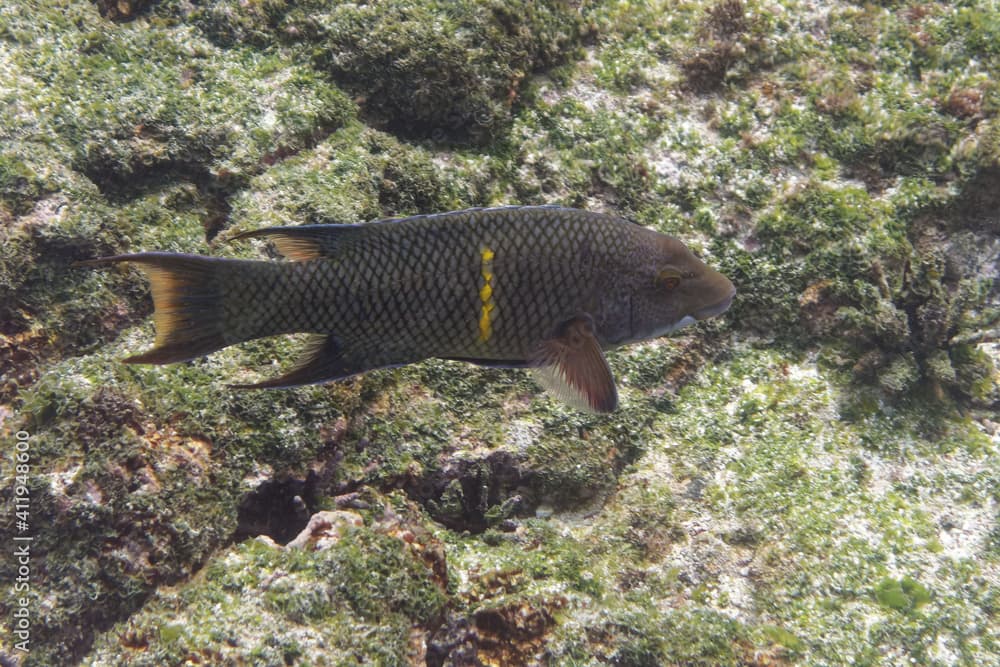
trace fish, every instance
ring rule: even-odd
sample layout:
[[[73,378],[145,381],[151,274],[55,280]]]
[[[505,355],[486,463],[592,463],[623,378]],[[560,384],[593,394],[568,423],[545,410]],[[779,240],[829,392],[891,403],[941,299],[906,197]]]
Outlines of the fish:
[[[548,205],[478,208],[353,224],[323,224],[264,228],[236,234],[229,241],[259,238],[272,243],[285,260],[253,260],[164,252],[124,254],[82,261],[81,266],[96,267],[126,262],[139,266],[149,278],[154,308],[155,342],[150,350],[122,360],[127,363],[164,364],[187,361],[248,340],[291,333],[308,334],[302,358],[286,374],[254,384],[231,385],[240,388],[282,388],[340,380],[376,369],[396,367],[431,358],[458,360],[489,367],[532,369],[542,386],[574,408],[595,413],[610,413],[618,407],[618,389],[604,351],[657,337],[726,312],[737,292],[728,278],[699,260],[680,240],[611,214]]]

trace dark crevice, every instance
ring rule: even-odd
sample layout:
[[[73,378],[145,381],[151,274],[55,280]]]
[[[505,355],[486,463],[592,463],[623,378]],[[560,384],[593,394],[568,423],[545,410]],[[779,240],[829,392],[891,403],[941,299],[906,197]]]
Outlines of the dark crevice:
[[[964,185],[961,196],[956,197],[949,213],[949,218],[955,226],[992,232],[1000,231],[1000,166],[992,166],[980,169],[978,173]]]
[[[213,171],[195,154],[191,160],[166,160],[149,165],[143,164],[123,165],[96,159],[77,166],[78,170],[97,186],[102,195],[113,205],[123,205],[178,183],[191,183],[197,189],[199,202],[204,209],[203,223],[207,242],[211,241],[225,228],[231,213],[231,198],[248,187],[252,177],[278,163],[314,148],[342,126],[322,124],[305,136],[289,138],[302,143],[291,146],[282,144],[260,158],[259,163],[242,172],[236,173],[223,170]]]
[[[203,223],[205,230],[206,240],[210,241],[225,227],[231,212],[230,198],[247,185],[247,178],[230,174],[219,176],[214,174],[201,163],[167,162],[128,173],[94,164],[85,165],[82,171],[97,187],[111,205],[123,205],[142,197],[162,190],[166,185],[189,182],[197,189],[199,203],[204,209]]]
[[[228,540],[229,544],[264,535],[269,537],[279,544],[284,545],[293,539],[306,527],[311,516],[320,509],[321,498],[338,497],[353,490],[354,486],[338,484],[334,480],[342,459],[342,454],[334,441],[328,441],[329,448],[317,454],[307,474],[303,477],[286,476],[279,479],[270,479],[261,483],[252,491],[244,495],[239,503],[236,529]]]
[[[510,453],[505,451],[494,451],[482,460],[459,460],[440,469],[432,470],[418,477],[409,477],[402,480],[401,486],[411,499],[421,504],[436,521],[453,530],[481,533],[493,525],[506,513],[524,516],[532,514],[539,503],[535,489],[536,475]]]
[[[150,5],[155,4],[155,0],[91,0],[96,6],[102,17],[117,23],[124,23],[134,20],[141,15],[148,14]]]
[[[285,545],[297,536],[306,526],[312,513],[316,510],[321,492],[320,476],[311,471],[304,479],[292,478],[281,480],[271,480],[263,482],[253,491],[244,496],[239,505],[237,527],[232,540],[236,542],[265,534],[279,544]]]
[[[444,623],[430,635],[427,643],[426,664],[430,667],[440,667],[444,665],[529,664],[543,648],[547,636],[556,623],[555,612],[566,604],[562,597],[548,600],[540,599],[532,603],[518,603],[480,608],[470,615],[460,612],[449,614]]]

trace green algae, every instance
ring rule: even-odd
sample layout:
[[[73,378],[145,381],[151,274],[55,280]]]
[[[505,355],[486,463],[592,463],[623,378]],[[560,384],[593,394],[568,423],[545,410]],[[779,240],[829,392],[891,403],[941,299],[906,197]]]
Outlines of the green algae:
[[[905,576],[902,580],[885,579],[876,586],[875,595],[880,604],[898,611],[906,611],[918,608],[928,603],[931,599],[931,593],[920,583]]]
[[[330,6],[321,2],[290,3],[280,2],[249,3],[213,2],[199,9],[194,19],[210,37],[223,44],[281,44],[302,53],[319,70],[363,99],[363,109],[373,124],[407,136],[436,141],[485,143],[500,135],[509,124],[521,84],[534,71],[564,61],[581,38],[580,16],[567,4],[559,2],[476,3],[410,3],[403,1],[372,4]]]
[[[63,3],[59,6],[3,13],[0,30],[10,43],[2,64],[11,85],[4,88],[3,124],[14,140],[4,143],[0,160],[0,210],[5,220],[18,215],[18,224],[4,225],[1,279],[14,298],[1,306],[7,335],[23,334],[38,339],[45,330],[57,350],[80,349],[102,340],[125,319],[114,311],[108,290],[73,294],[79,274],[65,271],[66,262],[116,252],[131,241],[135,246],[193,250],[196,246],[170,243],[170,236],[184,236],[189,227],[164,223],[174,215],[196,223],[203,235],[213,235],[228,209],[228,192],[279,156],[299,151],[352,116],[354,107],[342,93],[315,73],[274,55],[219,50],[184,27],[151,27],[142,23],[109,30],[86,4]]]
[[[35,585],[38,632],[30,663],[182,663],[186,660],[303,664],[399,663],[418,655],[413,632],[428,641],[430,657],[462,656],[456,629],[484,660],[498,660],[496,632],[523,645],[518,660],[570,664],[987,664],[997,653],[997,472],[995,351],[987,343],[997,315],[993,245],[998,161],[997,12],[981,3],[835,4],[806,13],[798,3],[746,3],[733,28],[718,24],[737,3],[600,3],[545,5],[513,16],[486,6],[327,6],[274,2],[156,3],[125,27],[110,26],[83,2],[2,14],[3,122],[13,139],[0,149],[0,274],[4,351],[20,344],[30,357],[4,356],[4,411],[33,432],[40,471],[30,487],[48,571]],[[277,224],[344,222],[515,201],[609,208],[683,238],[737,283],[740,295],[727,317],[679,337],[613,353],[624,409],[607,419],[575,414],[545,397],[525,374],[433,361],[333,385],[282,392],[234,393],[223,384],[271,375],[297,355],[296,339],[259,341],[186,364],[162,368],[121,366],[116,360],[147,347],[153,336],[145,284],[138,271],[67,272],[67,261],[128,250],[170,250],[262,258],[264,245],[209,243],[208,237]],[[442,591],[404,540],[369,525],[331,551],[305,555],[237,537],[239,506],[272,479],[300,483],[310,512],[357,493],[361,503],[405,505],[403,494],[423,506],[407,520],[440,536],[451,577]],[[380,37],[359,48],[348,39],[353,25]],[[500,46],[463,59],[469,39]],[[445,81],[430,71],[431,54],[443,54]],[[444,151],[437,140],[490,144]],[[544,77],[531,70],[564,62]]]
[[[286,224],[312,224],[361,222],[377,218],[416,214],[421,211],[457,208],[468,204],[455,189],[455,183],[434,166],[428,152],[402,143],[389,136],[355,123],[333,133],[308,153],[287,159],[253,180],[251,188],[233,197],[231,219],[234,230],[242,231],[259,227]]]
[[[848,645],[863,622],[855,610],[857,601],[872,595],[892,610],[900,600],[913,600],[905,606],[930,606],[939,602],[927,596],[926,581],[886,578],[886,555],[891,553],[895,569],[909,565],[929,573],[928,558],[937,559],[941,565],[933,591],[952,590],[967,576],[950,569],[951,557],[942,554],[939,524],[926,514],[944,510],[924,509],[908,500],[930,489],[949,495],[964,487],[961,474],[935,475],[931,480],[915,470],[891,484],[892,490],[877,490],[881,484],[871,478],[871,469],[906,469],[907,458],[924,462],[952,458],[951,446],[961,447],[972,468],[984,473],[993,454],[985,454],[975,443],[983,441],[975,429],[959,420],[948,426],[953,435],[911,433],[899,427],[921,421],[889,415],[871,412],[860,429],[822,417],[824,411],[837,410],[838,400],[822,378],[789,380],[787,375],[770,375],[779,368],[766,363],[748,375],[738,374],[742,388],[737,391],[724,371],[711,372],[706,377],[733,406],[722,413],[688,407],[673,426],[699,452],[704,452],[703,441],[715,442],[718,431],[729,433],[729,445],[714,455],[728,462],[725,486],[707,486],[704,497],[718,512],[781,538],[775,541],[763,539],[764,551],[755,557],[769,592],[766,608],[818,658],[843,636],[845,655],[856,654]],[[915,655],[927,655],[938,633],[962,632],[949,620],[939,630],[927,622],[915,636],[905,621],[888,618],[878,625],[886,646],[904,642]],[[852,443],[878,442],[881,449],[862,454],[867,472],[860,477],[838,466],[820,465],[819,460],[853,448]],[[764,409],[773,413],[793,409],[797,418],[780,422],[752,419]],[[854,628],[846,632],[823,626],[823,618]],[[683,391],[693,397],[702,393],[693,385]],[[805,591],[831,590],[819,599]],[[743,360],[755,364],[762,359],[754,353]],[[718,419],[728,422],[722,429],[710,424]],[[905,580],[907,593],[894,594]],[[826,648],[812,642],[821,635]],[[689,429],[703,429],[692,438]],[[678,453],[687,458],[687,444]],[[855,659],[868,659],[861,650]]]
[[[184,590],[165,590],[153,598],[139,616],[127,622],[96,645],[90,659],[101,664],[176,664],[202,656],[219,662],[244,659],[283,664],[302,660],[308,664],[357,664],[361,662],[401,664],[412,650],[410,634],[412,625],[430,623],[442,612],[443,596],[429,569],[403,540],[369,527],[353,530],[349,537],[322,551],[284,550],[253,539],[225,551]]]
[[[95,14],[76,12],[78,24],[69,29],[58,29],[67,19],[50,22],[23,20],[9,15],[0,30],[16,36],[17,47],[9,64],[30,79],[46,82],[44,93],[21,99],[19,114],[37,119],[39,126],[30,128],[32,135],[58,138],[72,166],[106,189],[132,191],[145,180],[166,172],[207,173],[222,181],[222,188],[231,180],[238,181],[264,167],[262,163],[276,155],[294,153],[353,114],[353,108],[346,96],[309,69],[297,67],[282,58],[251,51],[220,51],[189,28],[131,25],[104,32]]]

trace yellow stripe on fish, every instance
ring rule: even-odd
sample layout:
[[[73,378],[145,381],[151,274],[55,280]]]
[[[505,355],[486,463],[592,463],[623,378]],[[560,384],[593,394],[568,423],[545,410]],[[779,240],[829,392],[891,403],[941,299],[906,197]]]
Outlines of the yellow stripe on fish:
[[[496,253],[490,248],[485,246],[481,251],[481,275],[483,283],[479,293],[482,302],[479,321],[479,342],[486,343],[492,335],[492,311],[496,308],[492,298],[493,292],[492,282],[493,278],[492,264]]]

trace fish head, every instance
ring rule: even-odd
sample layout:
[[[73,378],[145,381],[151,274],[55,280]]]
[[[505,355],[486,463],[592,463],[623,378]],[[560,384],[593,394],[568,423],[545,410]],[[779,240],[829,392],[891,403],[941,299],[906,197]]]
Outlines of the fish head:
[[[729,308],[736,293],[735,287],[727,277],[701,261],[680,240],[657,233],[652,240],[652,252],[636,267],[638,271],[631,299],[631,340],[644,340],[660,336],[693,323],[722,314]]]

